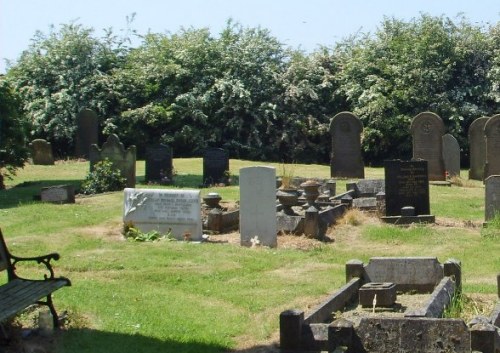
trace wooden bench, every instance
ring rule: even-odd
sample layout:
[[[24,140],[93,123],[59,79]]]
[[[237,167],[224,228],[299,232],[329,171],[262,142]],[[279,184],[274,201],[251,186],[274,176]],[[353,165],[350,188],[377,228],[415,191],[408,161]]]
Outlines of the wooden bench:
[[[31,305],[35,304],[48,306],[53,318],[54,327],[59,327],[59,318],[54,307],[51,294],[58,289],[64,286],[70,286],[71,283],[69,279],[62,277],[55,277],[50,261],[59,259],[59,254],[53,253],[36,257],[19,257],[12,254],[8,250],[0,228],[0,271],[7,270],[7,283],[0,285],[0,323],[14,316]],[[45,266],[44,271],[48,272],[43,275],[44,279],[30,279],[19,277],[16,273],[16,265],[25,261],[32,261]]]

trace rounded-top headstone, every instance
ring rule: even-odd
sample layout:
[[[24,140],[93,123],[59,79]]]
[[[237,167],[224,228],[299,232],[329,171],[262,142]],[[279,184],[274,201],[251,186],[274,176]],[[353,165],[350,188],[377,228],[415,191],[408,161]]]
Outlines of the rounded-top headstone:
[[[486,144],[486,153],[484,175],[485,179],[492,175],[500,175],[500,113],[490,118],[486,123],[484,128],[484,132]]]
[[[470,156],[470,160],[469,179],[479,180],[483,180],[484,174],[484,170],[486,158],[486,142],[484,129],[485,125],[489,118],[490,117],[482,117],[474,120],[470,126],[468,132],[469,150]]]

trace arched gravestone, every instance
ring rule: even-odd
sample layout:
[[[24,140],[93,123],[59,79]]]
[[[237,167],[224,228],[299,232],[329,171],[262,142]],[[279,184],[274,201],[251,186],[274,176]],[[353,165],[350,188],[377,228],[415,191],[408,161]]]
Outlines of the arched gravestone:
[[[332,140],[331,165],[331,177],[360,178],[364,178],[364,165],[361,153],[361,134],[363,130],[363,125],[360,119],[355,115],[349,112],[341,112],[334,116],[331,121],[329,128]]]
[[[130,188],[135,187],[136,177],[136,145],[129,146],[126,150],[116,134],[111,134],[100,150],[96,144],[92,145],[91,146],[89,151],[90,171],[93,171],[95,163],[107,159],[118,169],[123,177],[126,178],[126,186]]]
[[[413,140],[413,159],[415,160],[422,159],[428,162],[429,181],[441,181],[446,179],[444,162],[443,157],[443,151],[442,138],[445,129],[442,119],[434,113],[430,112],[423,112],[413,118],[410,128]]]
[[[30,143],[32,159],[34,165],[54,165],[54,160],[51,143],[43,139],[35,139]]]
[[[485,179],[492,175],[500,175],[500,113],[490,118],[486,123],[484,128],[484,132],[486,144],[486,153],[484,173],[484,179]]]
[[[442,136],[443,150],[443,158],[446,171],[450,177],[460,177],[460,147],[458,142],[456,138],[450,134],[446,134]]]
[[[470,160],[469,179],[479,180],[483,180],[486,157],[486,144],[484,128],[487,121],[488,121],[489,117],[481,117],[473,121],[469,128],[468,133]]]
[[[76,157],[81,158],[88,158],[90,146],[94,144],[98,144],[98,118],[95,112],[89,109],[85,108],[78,113],[76,120],[77,126],[77,130],[75,142],[75,153]]]

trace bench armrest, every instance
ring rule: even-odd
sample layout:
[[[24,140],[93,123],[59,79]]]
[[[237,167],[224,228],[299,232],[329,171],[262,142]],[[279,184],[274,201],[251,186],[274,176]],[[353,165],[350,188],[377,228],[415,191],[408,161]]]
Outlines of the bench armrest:
[[[30,261],[34,261],[45,266],[49,273],[49,275],[45,274],[44,277],[46,279],[55,279],[54,271],[50,262],[52,260],[56,261],[59,260],[60,256],[58,253],[51,253],[45,255],[33,257],[21,257],[10,254],[10,257],[12,261],[12,268],[15,270],[17,263]],[[11,273],[15,278],[19,278],[15,273]]]

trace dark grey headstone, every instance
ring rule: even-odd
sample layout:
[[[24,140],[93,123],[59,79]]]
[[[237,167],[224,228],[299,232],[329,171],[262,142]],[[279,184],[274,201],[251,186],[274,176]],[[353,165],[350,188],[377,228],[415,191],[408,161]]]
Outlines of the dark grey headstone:
[[[396,216],[400,215],[402,207],[409,206],[414,206],[416,215],[430,215],[429,186],[427,168],[427,161],[423,160],[417,161],[409,161],[391,160],[385,162],[385,182],[386,204],[386,216]]]
[[[484,176],[485,179],[492,175],[500,175],[500,113],[490,118],[486,123],[484,128],[484,132],[486,141],[486,156]]]
[[[423,112],[414,117],[411,123],[411,132],[413,140],[413,159],[417,160],[422,159],[428,161],[428,176],[429,180],[434,181],[445,180],[445,169],[443,157],[442,138],[444,134],[444,125],[442,119],[436,114],[429,112]]]
[[[495,215],[500,213],[500,175],[493,175],[486,178],[485,183],[485,220],[488,221],[494,219]]]
[[[331,163],[331,177],[364,178],[364,165],[361,153],[361,141],[360,137],[363,130],[363,125],[360,119],[355,115],[349,112],[341,112],[334,116],[331,121],[329,128],[332,140]]]
[[[32,156],[33,164],[38,165],[54,165],[54,160],[51,143],[43,139],[34,139],[30,144]]]
[[[146,182],[156,182],[160,183],[171,184],[173,179],[173,175],[172,170],[173,170],[172,157],[172,150],[169,146],[162,144],[158,144],[146,147],[145,172],[145,176]]]
[[[126,178],[126,186],[132,189],[135,185],[136,179],[136,149],[135,145],[129,146],[126,150],[116,134],[111,134],[100,150],[97,145],[91,145],[89,152],[90,170],[93,171],[95,163],[107,159],[118,169],[123,177]]]
[[[98,118],[95,112],[89,109],[82,109],[78,114],[76,120],[77,125],[77,129],[75,145],[75,153],[76,157],[81,158],[88,158],[89,154],[90,146],[94,144],[98,144]]]
[[[486,142],[484,129],[485,125],[489,118],[487,117],[482,117],[473,121],[469,128],[468,133],[469,146],[470,160],[469,179],[479,180],[483,180],[486,156]]]
[[[460,176],[460,147],[458,142],[456,138],[450,134],[446,134],[442,136],[443,150],[443,158],[446,171],[450,177],[455,177]]]
[[[227,151],[221,148],[209,148],[205,150],[203,157],[203,185],[207,186],[211,185],[220,184],[229,184],[229,156]]]

